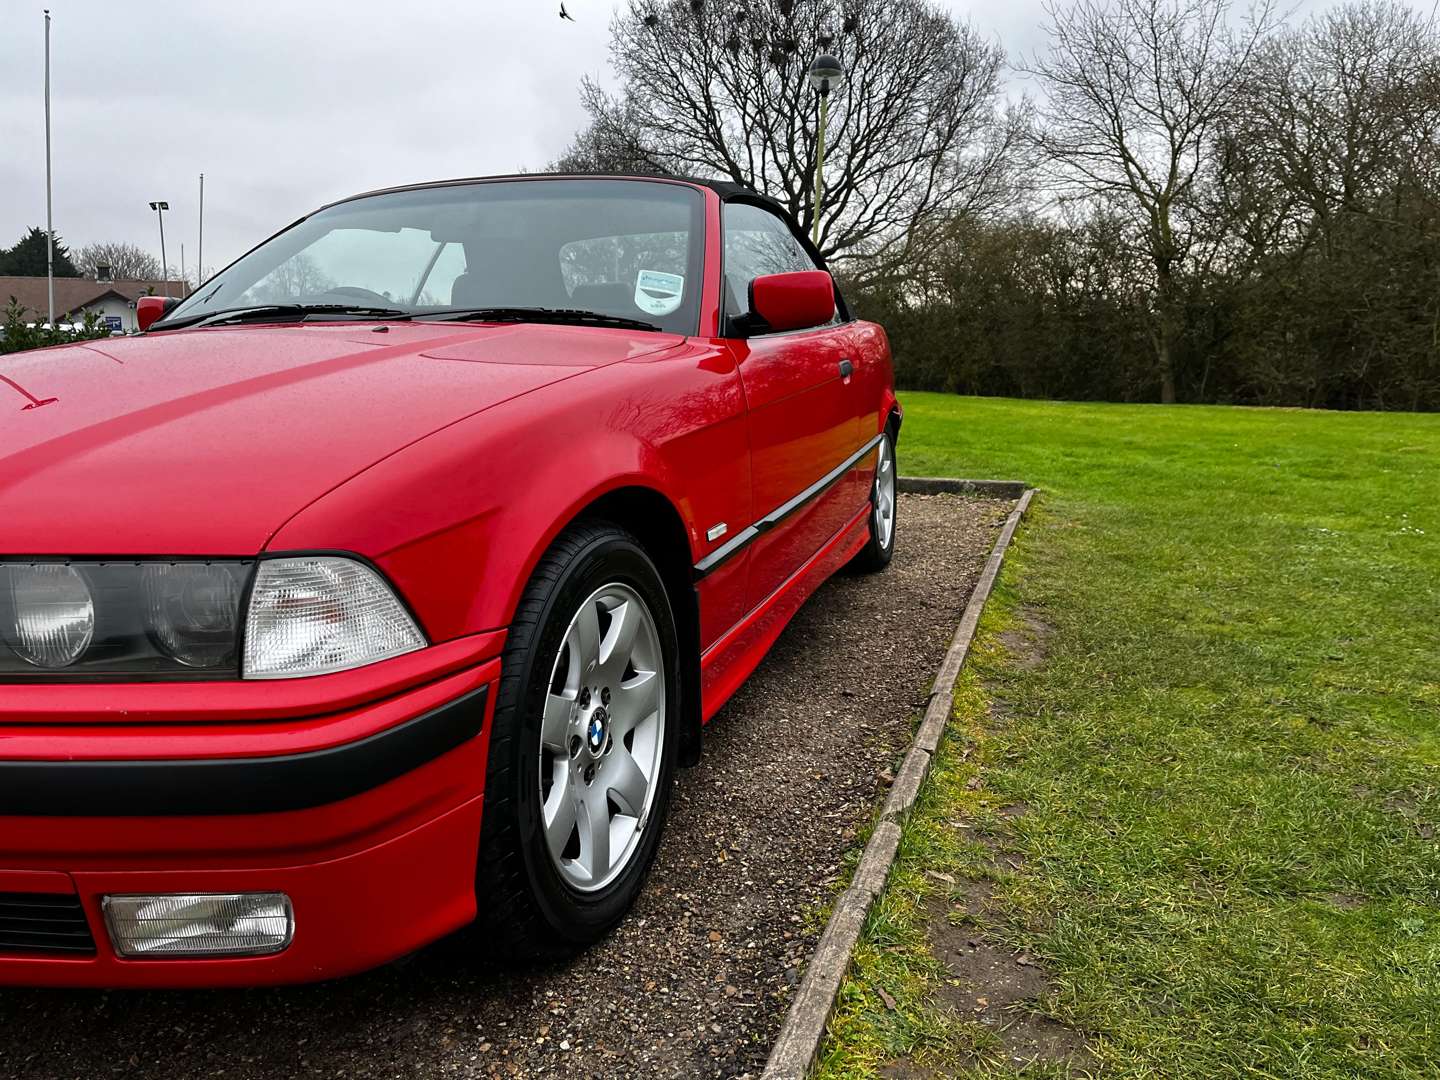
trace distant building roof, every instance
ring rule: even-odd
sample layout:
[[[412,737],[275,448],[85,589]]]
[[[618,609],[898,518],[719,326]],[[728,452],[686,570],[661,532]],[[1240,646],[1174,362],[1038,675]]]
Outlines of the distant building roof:
[[[128,281],[122,280],[99,282],[86,278],[55,277],[54,282],[54,301],[57,321],[112,295],[130,303],[145,295],[167,295],[182,297],[188,294],[185,283],[178,281]],[[0,276],[0,309],[8,305],[12,297],[37,318],[44,319],[48,311],[47,278],[42,276]]]

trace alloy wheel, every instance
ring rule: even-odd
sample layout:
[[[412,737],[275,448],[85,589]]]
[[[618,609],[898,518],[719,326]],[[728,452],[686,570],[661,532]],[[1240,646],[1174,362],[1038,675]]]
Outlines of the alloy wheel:
[[[883,436],[879,443],[873,504],[873,525],[876,541],[882,550],[888,549],[894,531],[896,487],[894,455],[889,436]]]
[[[555,660],[545,700],[540,742],[539,767],[542,823],[547,852],[566,883],[582,893],[603,889],[623,872],[635,854],[654,800],[665,735],[665,672],[655,618],[636,590],[618,582],[600,587],[581,605],[570,622]]]

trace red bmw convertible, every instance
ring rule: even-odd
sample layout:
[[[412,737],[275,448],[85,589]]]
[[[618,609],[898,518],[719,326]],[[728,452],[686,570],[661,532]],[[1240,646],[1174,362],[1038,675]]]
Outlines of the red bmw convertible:
[[[815,250],[773,201],[721,182],[571,176],[466,180],[377,191],[323,207],[261,244],[180,303],[142,300],[143,336],[0,357],[0,984],[177,987],[289,983],[338,976],[381,964],[478,920],[480,947],[543,957],[583,948],[610,930],[630,906],[657,851],[677,766],[697,760],[703,727],[754,668],[799,605],[840,567],[885,568],[895,545],[895,442],[901,420],[884,331],[850,316]]]

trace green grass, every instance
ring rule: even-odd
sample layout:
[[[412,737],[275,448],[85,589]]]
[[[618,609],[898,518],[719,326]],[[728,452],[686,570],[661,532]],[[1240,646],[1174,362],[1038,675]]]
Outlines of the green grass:
[[[822,1077],[866,1076],[901,1055],[949,1075],[1006,1075],[1003,1064],[976,1065],[967,1050],[985,1045],[990,1032],[935,1008],[934,990],[944,975],[926,947],[924,903],[950,887],[926,869],[962,879],[982,873],[986,852],[952,821],[982,824],[1002,805],[1023,801],[1029,811],[1008,827],[1024,865],[999,883],[1000,914],[987,931],[1044,959],[1056,982],[1042,1009],[1089,1033],[1105,1077],[1432,1077],[1440,1073],[1440,417],[1216,408],[1062,404],[910,394],[900,447],[902,473],[1026,479],[1044,493],[1015,542],[957,695],[956,720],[906,834],[890,886],[871,917],[821,1058]],[[1030,618],[1049,625],[1044,664],[1026,669],[1005,652],[999,633]],[[990,717],[986,702],[1001,696],[1009,706],[1003,723]]]

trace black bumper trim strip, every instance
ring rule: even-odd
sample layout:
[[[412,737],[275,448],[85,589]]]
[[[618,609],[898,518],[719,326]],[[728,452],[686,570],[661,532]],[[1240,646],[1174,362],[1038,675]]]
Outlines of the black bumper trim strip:
[[[316,751],[269,757],[160,760],[0,761],[0,815],[62,817],[90,816],[111,817],[229,815],[295,811],[338,802],[384,784],[456,748],[481,733],[489,690],[487,685],[424,714],[360,740]]]
[[[729,541],[697,563],[694,568],[697,579],[707,575],[765,532],[773,528],[837,482],[864,457],[874,449],[884,436],[883,432],[868,440],[862,447],[823,477],[783,504],[737,534]]]

